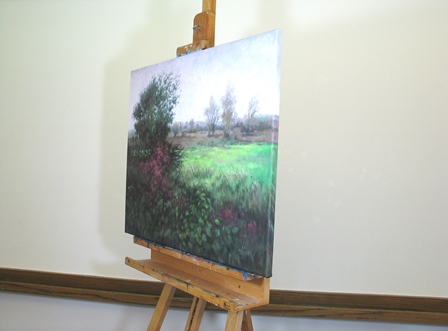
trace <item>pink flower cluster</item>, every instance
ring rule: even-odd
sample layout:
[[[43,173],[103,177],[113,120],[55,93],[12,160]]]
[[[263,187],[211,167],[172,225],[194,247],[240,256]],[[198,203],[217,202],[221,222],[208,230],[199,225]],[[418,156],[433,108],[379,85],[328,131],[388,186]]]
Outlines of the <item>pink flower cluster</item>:
[[[257,225],[255,221],[254,220],[250,221],[247,225],[247,229],[249,233],[249,234],[254,235],[256,234],[257,230]]]
[[[163,144],[159,143],[151,152],[150,158],[148,160],[141,162],[140,166],[142,171],[143,175],[151,178],[151,191],[161,190],[163,191],[167,191],[169,187],[170,183],[169,179],[166,176],[165,171],[168,166],[169,162],[169,151],[168,146]]]
[[[237,221],[238,220],[238,216],[236,212],[229,208],[227,208],[222,211],[221,216],[224,222],[228,224],[235,224]]]

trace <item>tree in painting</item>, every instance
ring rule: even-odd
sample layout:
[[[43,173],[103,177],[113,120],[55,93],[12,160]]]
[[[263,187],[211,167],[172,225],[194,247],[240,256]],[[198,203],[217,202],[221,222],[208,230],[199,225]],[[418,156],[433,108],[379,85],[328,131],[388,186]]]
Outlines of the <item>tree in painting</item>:
[[[210,97],[209,106],[205,109],[204,114],[206,116],[206,120],[208,129],[208,137],[216,135],[215,134],[216,127],[220,117],[219,115],[219,111],[220,109],[213,97]]]
[[[224,95],[221,99],[222,113],[221,117],[223,122],[224,132],[224,137],[229,138],[231,134],[231,128],[236,118],[237,114],[235,111],[236,99],[234,90],[233,86],[229,84]]]
[[[179,83],[178,79],[172,74],[167,73],[154,77],[150,83],[141,94],[140,100],[134,108],[133,116],[136,121],[135,128],[136,136],[140,142],[144,144],[149,148],[154,147],[155,144],[165,141],[169,133],[171,124],[174,117],[173,109],[178,102],[179,94],[178,87]]]
[[[135,131],[134,135],[129,137],[128,146],[126,213],[135,220],[132,224],[140,227],[151,224],[145,231],[153,229],[158,227],[146,219],[153,219],[166,210],[167,206],[160,202],[170,198],[170,188],[173,174],[179,166],[181,161],[181,149],[169,143],[167,139],[173,119],[173,109],[178,102],[179,95],[178,78],[172,74],[165,73],[154,77],[146,88],[141,92],[139,101],[134,107],[132,115],[135,120],[134,127]]]
[[[242,130],[246,135],[250,135],[254,133],[255,126],[256,122],[256,114],[258,111],[259,107],[258,103],[258,99],[254,96],[249,102],[247,113],[247,117],[245,125],[244,124]]]

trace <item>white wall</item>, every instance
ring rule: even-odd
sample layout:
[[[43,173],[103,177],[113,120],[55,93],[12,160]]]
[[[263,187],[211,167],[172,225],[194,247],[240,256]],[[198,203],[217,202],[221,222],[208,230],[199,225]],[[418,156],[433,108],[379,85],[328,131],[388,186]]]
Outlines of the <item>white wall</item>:
[[[273,288],[324,291],[448,296],[448,240],[448,147],[448,2],[444,0],[314,0],[288,1],[284,0],[217,1],[216,43],[221,44],[276,28],[283,29],[283,54],[281,124]],[[201,9],[201,1],[47,0],[0,0],[0,266],[61,272],[147,279],[124,264],[124,256],[139,258],[147,256],[147,250],[132,245],[132,237],[124,233],[125,161],[130,70],[173,58],[177,47],[192,42],[192,17]],[[308,322],[317,330],[325,322]]]

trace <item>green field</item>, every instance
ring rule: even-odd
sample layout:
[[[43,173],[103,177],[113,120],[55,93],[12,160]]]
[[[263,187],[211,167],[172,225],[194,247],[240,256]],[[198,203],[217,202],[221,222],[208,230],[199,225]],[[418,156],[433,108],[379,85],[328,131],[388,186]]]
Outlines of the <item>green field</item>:
[[[244,177],[247,186],[254,182],[263,185],[271,186],[272,182],[273,173],[276,174],[276,164],[275,160],[277,152],[277,145],[269,143],[262,143],[258,144],[238,144],[225,146],[211,147],[200,145],[185,150],[183,162],[182,171],[185,175],[192,172],[198,175],[188,178],[210,188],[215,185],[223,175],[230,176],[229,181],[232,177]]]

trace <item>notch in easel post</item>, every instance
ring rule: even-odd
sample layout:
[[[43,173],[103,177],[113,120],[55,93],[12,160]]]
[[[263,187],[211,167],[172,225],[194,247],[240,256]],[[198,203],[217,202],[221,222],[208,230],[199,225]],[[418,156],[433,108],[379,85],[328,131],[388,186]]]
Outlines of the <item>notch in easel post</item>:
[[[184,55],[198,50],[202,50],[208,48],[214,47],[215,35],[215,26],[216,4],[216,0],[203,0],[202,7],[202,12],[198,14],[194,17],[193,28],[193,43],[183,46],[177,48],[177,56]]]

